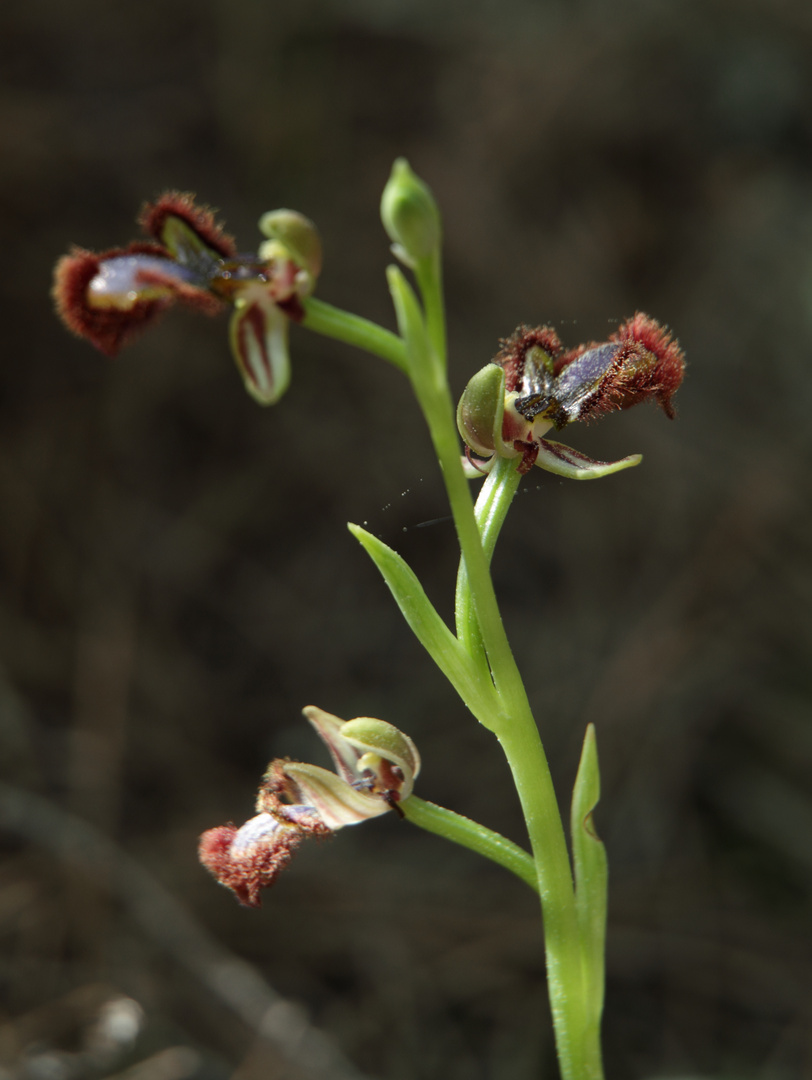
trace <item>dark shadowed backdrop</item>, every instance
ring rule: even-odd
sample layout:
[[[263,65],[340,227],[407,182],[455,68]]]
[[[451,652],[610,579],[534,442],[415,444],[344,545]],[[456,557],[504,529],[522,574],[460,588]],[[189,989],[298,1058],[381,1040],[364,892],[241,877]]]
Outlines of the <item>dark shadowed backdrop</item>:
[[[600,338],[639,308],[673,327],[690,361],[674,424],[649,406],[567,434],[576,447],[603,459],[643,451],[643,466],[597,483],[573,484],[536,470],[525,481],[496,554],[495,573],[509,631],[539,719],[562,803],[569,798],[585,723],[596,723],[605,784],[597,818],[612,868],[605,1051],[612,1078],[812,1076],[812,681],[810,433],[812,342],[812,9],[802,0],[441,3],[437,0],[29,1],[0,9],[0,223],[4,341],[0,366],[0,1076],[21,1080],[75,1080],[127,1073],[128,1080],[334,1078],[362,1074],[387,1080],[514,1080],[555,1074],[535,897],[508,875],[389,816],[303,851],[256,912],[243,910],[196,863],[196,838],[204,828],[249,816],[259,775],[272,755],[325,760],[299,709],[312,702],[342,716],[379,715],[409,731],[424,755],[418,791],[523,841],[521,817],[498,747],[471,719],[410,636],[374,568],[344,527],[361,521],[407,556],[443,613],[450,615],[456,546],[422,421],[394,369],[294,328],[292,386],[280,405],[263,411],[246,396],[228,352],[226,323],[178,310],[113,362],[63,331],[49,305],[52,264],[74,242],[97,250],[129,241],[141,202],[170,187],[193,191],[219,210],[244,251],[256,248],[260,213],[293,206],[319,223],[326,255],[319,296],[393,326],[383,271],[390,257],[376,208],[393,158],[404,154],[432,187],[443,209],[452,377],[456,393],[518,323],[553,322],[566,344]]]

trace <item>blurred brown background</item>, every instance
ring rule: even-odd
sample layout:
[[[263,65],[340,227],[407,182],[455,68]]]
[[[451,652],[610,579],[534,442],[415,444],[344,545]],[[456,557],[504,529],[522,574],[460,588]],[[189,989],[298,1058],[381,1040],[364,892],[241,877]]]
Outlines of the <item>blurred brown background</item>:
[[[562,802],[568,800],[585,723],[597,723],[605,787],[598,818],[612,866],[605,1049],[609,1077],[812,1077],[812,713],[809,465],[812,343],[812,8],[803,0],[440,3],[429,0],[29,1],[0,9],[0,222],[4,343],[0,377],[0,813],[0,1077],[24,1080],[353,1077],[353,1068],[383,1080],[508,1080],[555,1075],[535,899],[517,880],[388,816],[302,852],[256,913],[243,910],[197,866],[195,840],[203,828],[249,815],[260,772],[274,754],[324,761],[298,710],[312,702],[343,716],[380,715],[409,731],[424,755],[419,792],[524,840],[510,779],[490,734],[477,728],[409,635],[376,571],[343,527],[362,521],[407,556],[443,612],[450,614],[455,544],[444,497],[420,419],[396,371],[295,329],[293,386],[279,407],[262,411],[245,395],[228,353],[225,324],[178,310],[113,363],[63,332],[49,306],[51,265],[73,242],[99,249],[128,241],[140,203],[168,187],[192,190],[220,211],[244,251],[256,247],[261,212],[291,205],[319,222],[327,257],[318,295],[393,326],[383,274],[389,255],[376,206],[393,157],[406,154],[443,206],[453,383],[457,392],[517,323],[553,321],[567,344],[600,337],[639,307],[675,328],[690,360],[676,424],[647,407],[568,434],[568,442],[601,458],[644,451],[644,466],[597,484],[571,484],[539,471],[525,480],[494,565],[509,630],[539,718]]]

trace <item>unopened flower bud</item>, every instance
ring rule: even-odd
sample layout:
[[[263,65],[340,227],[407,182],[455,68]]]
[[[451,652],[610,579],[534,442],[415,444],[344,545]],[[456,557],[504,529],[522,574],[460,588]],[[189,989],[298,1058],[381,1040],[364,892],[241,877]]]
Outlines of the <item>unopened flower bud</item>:
[[[404,158],[398,158],[394,163],[390,177],[383,192],[380,211],[383,224],[394,246],[393,251],[408,265],[431,254],[439,246],[441,234],[440,214],[433,196],[427,185],[416,176]]]

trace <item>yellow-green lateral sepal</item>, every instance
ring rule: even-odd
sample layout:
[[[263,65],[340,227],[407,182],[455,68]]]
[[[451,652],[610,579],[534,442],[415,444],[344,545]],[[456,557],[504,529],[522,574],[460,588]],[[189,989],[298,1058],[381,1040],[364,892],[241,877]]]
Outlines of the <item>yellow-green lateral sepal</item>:
[[[576,912],[581,940],[582,959],[590,1017],[593,1023],[598,1023],[603,1006],[608,876],[608,867],[605,849],[595,830],[592,813],[600,798],[600,778],[594,725],[590,724],[587,728],[573,794],[571,816],[571,828],[574,868]]]

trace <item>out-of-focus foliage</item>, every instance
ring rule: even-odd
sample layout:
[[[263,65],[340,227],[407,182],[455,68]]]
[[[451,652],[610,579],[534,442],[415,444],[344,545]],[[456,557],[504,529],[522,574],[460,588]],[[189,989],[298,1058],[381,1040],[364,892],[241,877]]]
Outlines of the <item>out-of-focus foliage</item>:
[[[604,781],[596,820],[611,859],[606,1046],[608,1075],[799,1076],[810,1066],[812,835],[812,557],[809,483],[812,388],[812,13],[802,0],[728,2],[435,4],[328,0],[121,4],[32,0],[0,10],[0,219],[4,345],[0,365],[0,720],[5,856],[0,867],[0,1067],[19,1080],[81,1080],[137,1066],[139,1080],[284,1076],[278,1042],[298,1017],[266,987],[299,1004],[362,1071],[383,1078],[519,1078],[553,1070],[535,897],[516,880],[388,816],[303,852],[257,913],[240,910],[195,862],[196,837],[204,828],[249,814],[257,779],[274,754],[313,759],[314,741],[298,710],[312,701],[343,716],[379,715],[413,735],[425,760],[418,791],[523,840],[511,781],[488,732],[476,729],[409,635],[376,573],[343,527],[350,518],[401,550],[443,612],[450,613],[455,546],[426,437],[397,372],[293,328],[291,390],[272,412],[255,407],[233,374],[224,324],[177,312],[112,363],[66,335],[49,310],[50,266],[72,241],[100,250],[129,238],[140,203],[167,188],[196,191],[252,249],[261,212],[294,206],[319,224],[326,254],[318,295],[392,326],[383,273],[389,250],[376,210],[393,158],[403,153],[436,194],[443,211],[452,374],[459,391],[519,322],[553,322],[567,340],[598,339],[639,307],[674,327],[690,361],[674,425],[652,409],[617,416],[578,434],[578,448],[603,459],[643,450],[642,467],[588,486],[528,477],[495,556],[497,584],[563,799],[568,799],[586,722],[595,721]],[[257,1033],[266,1007],[291,1022]],[[313,1053],[299,1057],[302,1075],[319,1075]],[[160,883],[179,924],[150,890]]]

